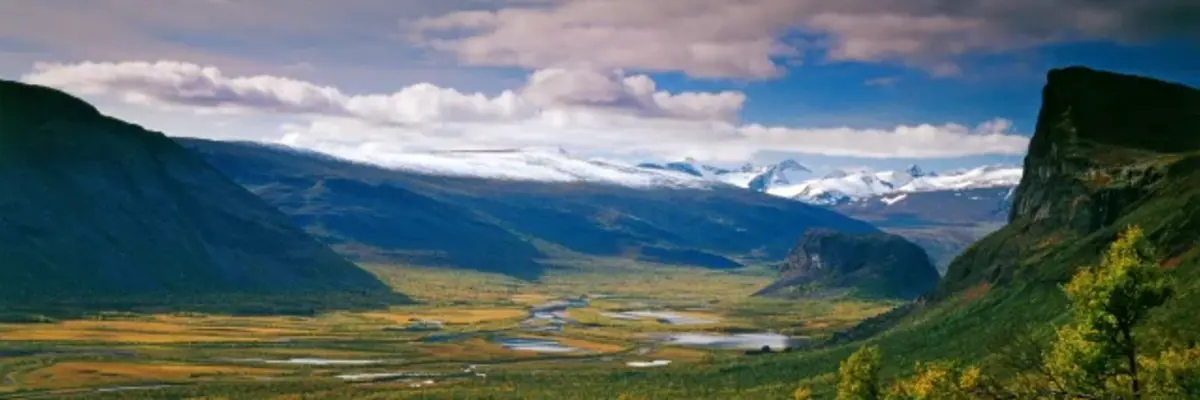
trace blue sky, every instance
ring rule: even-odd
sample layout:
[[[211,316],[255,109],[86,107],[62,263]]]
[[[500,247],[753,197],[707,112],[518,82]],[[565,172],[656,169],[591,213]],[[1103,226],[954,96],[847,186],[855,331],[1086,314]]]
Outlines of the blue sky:
[[[724,0],[531,0],[361,1],[201,0],[169,4],[152,0],[66,0],[55,2],[4,2],[0,7],[0,77],[58,87],[98,104],[103,111],[174,135],[281,142],[360,159],[429,149],[561,146],[577,154],[641,161],[692,157],[722,165],[795,159],[819,168],[849,167],[894,168],[916,163],[939,171],[995,163],[1019,164],[1039,106],[1041,88],[1047,69],[1076,64],[1200,86],[1200,10],[1189,2],[1169,0],[1115,4],[1068,0],[1051,4],[1031,0],[997,1]]]

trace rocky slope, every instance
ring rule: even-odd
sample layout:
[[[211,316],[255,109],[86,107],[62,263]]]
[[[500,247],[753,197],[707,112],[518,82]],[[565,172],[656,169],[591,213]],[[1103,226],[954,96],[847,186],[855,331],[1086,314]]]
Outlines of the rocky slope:
[[[1064,279],[1080,261],[1092,259],[1119,230],[1130,224],[1141,224],[1166,257],[1188,256],[1200,234],[1200,196],[1197,190],[1200,142],[1200,91],[1186,86],[1145,78],[1074,67],[1050,71],[1043,93],[1043,103],[1024,167],[1027,172],[1015,192],[1009,226],[981,241],[951,265],[942,291],[947,294],[983,282],[998,284],[1034,276]]]
[[[1174,295],[1162,306],[1155,309],[1140,330],[1153,333],[1154,342],[1190,346],[1200,340],[1200,318],[1195,318],[1195,304],[1200,303],[1200,224],[1200,89],[1142,77],[1071,67],[1049,71],[1036,129],[1025,162],[1025,174],[1016,191],[1008,225],[977,242],[952,262],[937,290],[914,304],[868,320],[838,337],[847,340],[862,338],[909,320],[909,326],[881,339],[964,358],[985,356],[988,349],[1061,317],[1068,307],[1060,286],[1080,268],[1097,263],[1107,246],[1130,224],[1142,227],[1155,250],[1159,265],[1173,277]],[[941,339],[933,342],[923,339],[936,331]]]
[[[316,153],[256,144],[183,139],[179,140],[240,183],[292,217],[316,237],[351,258],[369,262],[435,265],[491,271],[529,279],[538,277],[548,264],[566,259],[597,257],[718,268],[736,267],[748,262],[776,262],[784,257],[801,233],[809,227],[825,227],[848,232],[877,232],[873,226],[826,209],[724,185],[715,185],[636,168],[621,175],[624,185],[591,178],[609,176],[596,171],[602,164],[563,157],[559,154],[506,153],[437,155],[441,170],[414,171],[416,165],[435,165],[427,160],[396,160],[393,168],[351,162]],[[488,166],[488,178],[446,173],[448,165]],[[507,166],[508,172],[557,178],[540,180],[497,177],[491,166]],[[656,179],[667,179],[674,184],[664,184]]]
[[[389,299],[390,290],[369,274],[300,231],[291,220],[163,135],[103,115],[83,101],[51,89],[0,80],[0,255],[0,302],[11,304],[69,303],[81,306],[99,306],[110,299],[117,302],[147,300],[157,305],[179,301],[201,301],[227,295],[250,296],[285,295],[298,304],[306,299],[300,295],[377,295]]]
[[[815,228],[805,233],[781,267],[781,278],[756,294],[761,295],[793,295],[819,297],[851,294],[855,296],[913,299],[936,287],[939,277],[938,273],[923,249],[899,236],[884,233],[864,234],[849,234]]]

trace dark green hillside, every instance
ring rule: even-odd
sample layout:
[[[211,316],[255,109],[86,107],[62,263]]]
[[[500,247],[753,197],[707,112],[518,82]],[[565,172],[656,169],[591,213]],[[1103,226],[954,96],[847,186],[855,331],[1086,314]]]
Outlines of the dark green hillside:
[[[561,183],[436,176],[349,162],[318,154],[255,144],[183,139],[179,142],[205,157],[212,164],[290,216],[313,235],[349,257],[362,261],[412,263],[499,272],[522,278],[537,278],[546,266],[545,260],[567,256],[616,257],[640,261],[729,269],[750,262],[778,261],[785,257],[797,238],[809,227],[824,227],[849,232],[878,232],[873,226],[822,208],[735,188],[691,189],[659,188],[644,189],[597,183]]]
[[[1144,328],[1154,345],[1200,341],[1200,320],[1194,317],[1195,306],[1200,300],[1200,184],[1200,90],[1150,79],[1074,67],[1050,71],[1036,130],[1025,164],[1026,173],[1016,192],[1010,224],[971,246],[951,264],[937,291],[916,304],[872,320],[842,336],[846,341],[874,334],[885,349],[904,353],[905,359],[956,359],[971,362],[1004,354],[1000,346],[1021,334],[1048,335],[1047,322],[1060,321],[1067,309],[1060,286],[1080,267],[1097,263],[1105,248],[1129,225],[1141,226],[1154,246],[1161,265],[1174,277],[1176,293],[1164,306],[1157,308]]]
[[[298,304],[310,304],[305,300],[333,295],[344,297],[388,296],[391,291],[375,278],[306,235],[286,217],[163,135],[102,115],[85,102],[55,90],[11,82],[0,82],[0,301],[12,304],[68,303],[72,305],[106,307],[126,301],[163,305],[175,301],[199,301],[224,296],[238,296],[249,303],[260,296],[283,295]],[[311,298],[294,295],[313,294]]]
[[[885,233],[865,234],[849,234],[820,229],[807,231],[781,267],[781,279],[760,291],[758,295],[821,297],[844,295],[867,297],[914,299],[935,288],[940,277],[924,249],[900,236]]]
[[[1142,225],[1165,258],[1183,262],[1200,237],[1200,152],[1200,91],[1183,85],[1074,67],[1050,72],[1036,131],[1026,159],[1024,177],[1015,195],[1009,226],[977,244],[951,266],[941,293],[950,294],[983,282],[1000,284],[1014,280],[1065,280],[1078,262],[1090,262],[1121,229],[1130,224]]]

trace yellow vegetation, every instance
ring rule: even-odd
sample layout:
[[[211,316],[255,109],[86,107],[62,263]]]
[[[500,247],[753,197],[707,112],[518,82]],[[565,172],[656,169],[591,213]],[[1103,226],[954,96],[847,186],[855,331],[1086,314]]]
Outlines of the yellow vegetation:
[[[84,341],[134,343],[177,343],[200,342],[247,342],[267,340],[290,335],[302,335],[306,333],[300,330],[250,326],[206,326],[220,321],[161,316],[149,321],[120,321],[74,320],[50,324],[0,324],[0,337],[9,341]],[[196,321],[202,321],[205,325],[201,325]]]
[[[173,382],[191,380],[202,377],[223,376],[268,376],[278,374],[282,371],[265,368],[176,364],[149,364],[86,362],[64,362],[29,372],[23,379],[27,387],[38,389],[51,389],[113,385],[124,385],[142,382]]]
[[[521,318],[527,314],[527,310],[516,308],[442,308],[428,309],[407,308],[403,309],[396,309],[390,312],[374,312],[361,314],[365,317],[381,319],[398,324],[405,324],[413,320],[439,320],[449,324],[472,324],[491,321]]]
[[[615,352],[623,350],[624,346],[608,343],[598,342],[579,339],[565,338],[553,338],[556,340],[562,345],[591,351],[604,353]]]

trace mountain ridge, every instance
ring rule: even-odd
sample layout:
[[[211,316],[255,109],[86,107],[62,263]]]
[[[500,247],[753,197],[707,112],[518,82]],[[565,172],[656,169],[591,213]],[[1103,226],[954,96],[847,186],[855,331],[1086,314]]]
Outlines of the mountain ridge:
[[[285,217],[162,134],[106,116],[82,100],[54,89],[0,80],[0,181],[5,187],[0,196],[0,248],[5,256],[0,262],[0,300],[10,304],[50,304],[99,305],[112,298],[167,303],[166,297],[187,301],[229,295],[263,298],[276,295],[361,295],[365,298],[404,300],[372,276],[308,237]],[[295,303],[320,305],[321,301],[308,298]]]
[[[622,185],[603,180],[592,181],[597,163],[563,160],[557,155],[535,155],[548,163],[538,165],[539,172],[568,171],[549,181],[452,176],[434,171],[414,171],[340,159],[326,155],[262,145],[179,138],[179,142],[287,214],[316,237],[351,258],[363,262],[433,264],[503,273],[526,279],[537,279],[555,257],[614,258],[651,263],[691,265],[712,268],[727,268],[782,259],[805,228],[823,226],[855,232],[876,232],[873,226],[826,209],[728,186],[630,167],[631,176],[669,179],[669,185]],[[499,159],[487,154],[487,161],[524,163],[528,153],[509,153]],[[477,155],[460,155],[478,161]]]

